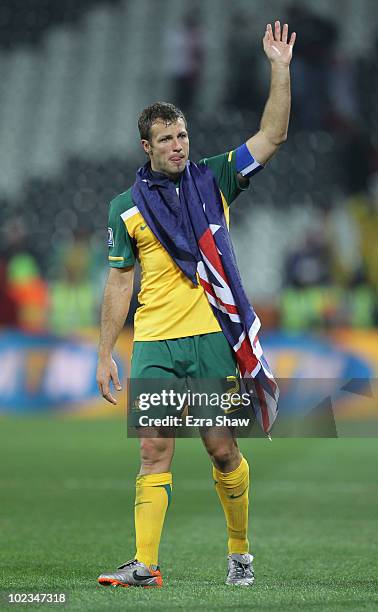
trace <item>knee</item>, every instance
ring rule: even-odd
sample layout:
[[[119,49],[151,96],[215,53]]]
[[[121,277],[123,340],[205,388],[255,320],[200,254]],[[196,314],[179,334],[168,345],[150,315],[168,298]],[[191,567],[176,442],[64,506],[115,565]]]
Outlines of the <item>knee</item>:
[[[238,447],[234,444],[219,444],[207,449],[213,464],[219,471],[224,472],[232,471],[237,468],[240,462],[241,456]]]
[[[142,465],[151,468],[158,466],[163,463],[170,463],[172,452],[168,440],[151,438],[145,438],[140,440],[140,456]]]

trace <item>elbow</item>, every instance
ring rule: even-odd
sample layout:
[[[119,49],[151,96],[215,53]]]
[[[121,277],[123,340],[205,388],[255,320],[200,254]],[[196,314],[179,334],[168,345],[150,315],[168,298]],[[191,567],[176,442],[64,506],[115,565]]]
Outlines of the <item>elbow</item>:
[[[279,146],[286,142],[288,136],[287,132],[282,132],[282,133],[275,135],[275,136],[272,140],[272,144],[276,145],[274,146]]]
[[[279,147],[281,145],[287,140],[288,134],[287,130],[283,131],[273,130],[267,131],[269,130],[260,130],[264,133],[267,143],[275,148]]]

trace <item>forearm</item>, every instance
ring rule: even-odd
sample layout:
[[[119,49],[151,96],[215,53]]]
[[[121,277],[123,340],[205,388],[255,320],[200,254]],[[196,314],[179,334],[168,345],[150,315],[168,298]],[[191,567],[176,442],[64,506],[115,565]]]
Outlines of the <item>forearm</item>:
[[[260,125],[260,129],[272,145],[277,146],[284,142],[287,137],[291,103],[290,80],[290,71],[289,66],[272,62],[271,67],[271,79],[269,96],[265,106]]]
[[[101,315],[101,322],[99,348],[99,357],[109,357],[119,335],[124,325],[129,309],[132,293],[132,284],[125,284],[119,281],[122,280],[115,275],[109,274],[104,293]]]
[[[292,33],[288,42],[288,25],[284,24],[281,32],[280,21],[275,21],[273,33],[271,25],[267,24],[263,42],[264,51],[271,64],[271,79],[269,95],[261,119],[259,131],[246,142],[247,147],[256,161],[263,165],[273,156],[281,144],[286,140],[287,136],[291,102],[290,81],[290,72],[289,67],[296,38],[296,32]]]
[[[291,99],[290,90],[290,77],[289,66],[286,65],[276,64],[273,61],[271,71],[271,82],[269,95],[261,119],[259,131],[246,142],[247,146],[253,156],[259,163],[264,165],[276,152],[280,145],[286,140],[289,120]]]

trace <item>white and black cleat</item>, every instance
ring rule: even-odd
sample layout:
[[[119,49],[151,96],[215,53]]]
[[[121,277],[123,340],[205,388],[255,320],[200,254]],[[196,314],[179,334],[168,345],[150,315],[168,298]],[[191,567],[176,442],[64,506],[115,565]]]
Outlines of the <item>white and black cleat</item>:
[[[228,556],[228,571],[226,581],[226,585],[245,586],[252,586],[254,583],[255,577],[252,563],[253,557],[250,553],[240,554],[233,553]]]

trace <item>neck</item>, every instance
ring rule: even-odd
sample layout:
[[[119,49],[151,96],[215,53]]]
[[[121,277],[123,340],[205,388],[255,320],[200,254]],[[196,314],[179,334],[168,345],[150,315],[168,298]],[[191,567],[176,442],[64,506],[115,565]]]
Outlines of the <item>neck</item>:
[[[154,168],[151,163],[151,165],[150,165],[152,172],[153,172],[166,176],[169,180],[175,182],[179,181],[180,177],[181,177],[182,173],[173,173],[175,174],[165,172],[165,171]]]

